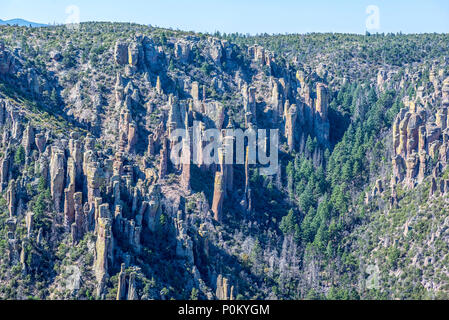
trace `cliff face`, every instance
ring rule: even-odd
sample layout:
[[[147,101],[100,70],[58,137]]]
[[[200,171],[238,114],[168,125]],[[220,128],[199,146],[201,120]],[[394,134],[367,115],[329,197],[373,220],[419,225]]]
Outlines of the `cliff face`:
[[[328,89],[323,83],[316,83],[317,95],[312,97],[309,86],[294,76],[297,72],[277,63],[275,55],[258,45],[243,49],[227,41],[211,37],[177,36],[161,39],[153,34],[138,34],[130,38],[120,37],[101,49],[95,65],[79,56],[74,38],[63,51],[51,51],[50,59],[38,67],[24,68],[28,56],[2,42],[0,49],[0,77],[9,88],[14,87],[15,93],[2,92],[0,103],[0,120],[2,127],[1,186],[9,209],[8,260],[2,262],[13,267],[20,255],[23,270],[31,270],[29,253],[20,246],[25,240],[15,231],[26,217],[28,229],[26,242],[40,252],[44,245],[53,248],[87,246],[86,252],[93,259],[73,261],[73,266],[87,268],[78,277],[91,279],[84,286],[97,298],[109,297],[110,288],[118,285],[117,298],[165,297],[145,294],[132,288],[135,275],[146,280],[152,272],[147,259],[152,259],[149,252],[166,243],[174,259],[181,259],[187,268],[194,271],[194,283],[187,281],[186,268],[183,272],[184,291],[199,287],[201,297],[234,298],[238,288],[228,288],[228,279],[221,275],[221,268],[210,264],[209,244],[221,238],[216,229],[227,223],[226,214],[231,207],[248,217],[254,210],[250,171],[247,150],[243,156],[246,160],[242,171],[225,162],[225,148],[221,149],[221,160],[216,164],[204,164],[203,153],[194,154],[197,160],[194,164],[175,165],[169,161],[173,143],[168,138],[175,129],[184,129],[193,134],[194,122],[199,130],[196,142],[204,146],[202,135],[206,129],[252,129],[279,128],[288,152],[298,151],[308,136],[317,137],[322,151],[329,146]],[[62,295],[62,288],[57,281],[50,286],[57,288],[52,297]],[[73,298],[82,294],[78,285],[69,290]],[[90,69],[85,77],[75,72],[83,65]],[[205,179],[198,187],[198,175],[193,172],[200,172]],[[166,239],[157,239],[161,233],[174,234]],[[51,120],[38,118],[41,109]],[[223,140],[233,149],[231,136]],[[24,161],[16,158],[24,147]],[[28,109],[33,100],[37,102],[37,109]],[[125,270],[138,266],[138,271],[130,273]],[[24,97],[29,104],[21,103],[18,96]],[[211,195],[198,198],[202,191]],[[40,192],[33,189],[38,183]],[[117,282],[115,276],[121,268]]]
[[[332,167],[331,152],[342,137],[338,130],[352,130],[344,121],[352,121],[340,103],[339,95],[347,85],[347,80],[332,72],[333,65],[301,62],[259,45],[237,44],[224,38],[135,26],[93,23],[82,25],[81,31],[68,34],[62,26],[43,30],[12,27],[1,29],[0,62],[0,173],[2,245],[0,282],[8,288],[11,281],[18,280],[20,289],[13,293],[8,289],[0,291],[0,297],[21,298],[31,295],[42,298],[105,299],[212,299],[304,297],[313,286],[327,293],[326,279],[318,284],[317,260],[323,253],[312,254],[307,243],[311,237],[305,223],[325,234],[317,219],[325,219],[326,228],[335,224],[337,214],[324,212],[323,205],[330,196],[335,203],[342,202],[328,186],[334,179],[324,171]],[[441,178],[447,164],[449,81],[433,68],[425,88],[418,88],[395,117],[394,124],[383,133],[391,136],[391,191],[402,184],[412,190],[433,174],[432,190],[448,191],[448,180]],[[225,160],[228,155],[236,152],[235,137],[228,135],[226,129],[278,129],[280,166],[273,176],[263,176],[260,165],[251,161],[249,143],[242,145],[241,163],[229,164]],[[216,153],[216,163],[207,163],[207,149],[187,146],[194,162],[176,164],[169,158],[176,147],[169,134],[182,128],[196,144],[204,147],[206,130],[214,128],[221,133],[224,144]],[[379,95],[400,89],[420,65],[396,77],[398,70],[379,69],[379,75],[361,78]],[[367,198],[368,204],[387,194],[386,178],[374,176],[374,190]],[[28,34],[29,44],[15,42],[15,33]],[[346,199],[349,213],[359,210],[351,199]],[[397,205],[402,195],[393,191],[389,200]],[[57,44],[59,31],[68,37],[66,43]],[[298,290],[288,291],[289,281],[297,281]],[[94,42],[86,43],[86,36],[98,31]],[[354,95],[354,109],[361,109],[358,96]],[[34,280],[29,283],[23,282],[27,275]],[[272,291],[274,284],[284,289]],[[362,190],[353,190],[359,196]]]
[[[405,103],[407,107],[400,110],[394,122],[393,129],[393,176],[392,185],[402,181],[410,188],[423,181],[426,176],[433,170],[437,173],[447,166],[448,152],[448,119],[447,115],[449,103],[448,99],[449,85],[449,78],[433,77],[433,93],[429,96],[423,96],[424,87],[419,87],[416,98],[410,101],[406,99]]]

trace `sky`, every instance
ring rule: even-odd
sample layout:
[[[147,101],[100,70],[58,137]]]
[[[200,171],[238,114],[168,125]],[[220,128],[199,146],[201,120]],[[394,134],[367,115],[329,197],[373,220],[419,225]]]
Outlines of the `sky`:
[[[191,31],[212,33],[216,31],[228,33],[237,32],[245,34],[270,33],[298,33],[319,32],[364,33],[368,31],[372,33],[392,32],[415,33],[434,32],[449,33],[449,0],[443,0],[331,0],[181,0],[38,0],[0,0],[0,19],[6,20],[16,18],[42,23],[59,23],[93,21],[133,22],[143,24]]]

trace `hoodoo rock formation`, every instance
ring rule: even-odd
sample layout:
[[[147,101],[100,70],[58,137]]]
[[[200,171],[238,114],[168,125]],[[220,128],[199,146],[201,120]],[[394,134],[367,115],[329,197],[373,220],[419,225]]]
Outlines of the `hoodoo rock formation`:
[[[449,86],[446,36],[437,34],[367,36],[326,34],[262,36],[208,35],[139,25],[83,22],[75,32],[67,32],[65,25],[37,28],[0,26],[0,194],[0,298],[25,299],[31,297],[50,299],[222,299],[362,298],[385,297],[397,299],[447,297],[446,246],[449,145]],[[276,154],[275,171],[268,174],[262,160]],[[367,279],[381,279],[382,290],[371,290]],[[444,265],[436,272],[422,266]],[[262,139],[252,140],[252,132]],[[182,131],[183,137],[172,137]]]

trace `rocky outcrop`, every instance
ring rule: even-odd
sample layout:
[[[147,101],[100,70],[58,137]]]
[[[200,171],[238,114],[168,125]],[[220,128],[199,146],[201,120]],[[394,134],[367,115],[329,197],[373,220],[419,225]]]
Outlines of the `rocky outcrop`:
[[[187,233],[187,225],[183,217],[183,213],[179,209],[175,220],[176,238],[177,241],[176,246],[176,255],[185,259],[190,263],[193,264],[194,262],[193,246],[193,242],[190,237]]]
[[[250,149],[247,145],[246,150],[244,167],[245,177],[245,188],[243,198],[241,202],[241,204],[246,213],[250,213],[252,210],[252,192],[250,184],[250,174],[249,170],[250,158]]]
[[[234,286],[230,285],[229,283],[229,279],[225,277],[224,278],[221,274],[217,276],[216,293],[216,298],[219,300],[234,300],[234,296],[235,294],[234,290]]]
[[[191,177],[191,166],[190,161],[185,160],[181,165],[182,165],[181,181],[181,185],[185,190],[190,191],[191,185],[191,181],[190,183]],[[189,146],[184,140],[184,144],[183,148],[190,148],[190,144]]]
[[[84,235],[87,231],[87,223],[88,221],[85,213],[83,207],[83,203],[82,192],[76,192],[73,196],[74,210],[75,216],[74,223],[72,223],[71,227],[73,231],[72,235],[74,242],[78,242],[79,240],[83,238]]]
[[[18,65],[17,67],[18,62],[16,58],[14,56],[10,51],[6,49],[4,42],[0,42],[0,76],[13,74],[17,71]]]
[[[214,127],[219,130],[223,129],[223,125],[225,117],[225,109],[222,103],[217,101],[212,101],[208,100],[207,102],[203,102],[202,105],[204,109],[204,114],[212,121],[207,121],[206,123],[208,128],[212,128]]]
[[[34,225],[34,218],[33,220],[34,213],[30,211],[27,211],[25,215],[25,220],[27,232],[27,238],[30,238],[32,234]]]
[[[10,172],[12,157],[10,150],[6,150],[6,151],[2,156],[0,159],[0,191],[2,191],[7,187],[10,175]]]
[[[130,113],[126,110],[122,110],[120,117],[119,128],[120,142],[121,150],[128,153],[135,153],[135,148],[137,141],[137,128],[136,124],[132,121]]]
[[[148,205],[146,209],[143,214],[143,220],[150,231],[154,232],[158,224],[159,218],[162,212],[161,199],[161,193],[159,185],[155,185],[149,190]]]
[[[136,42],[132,42],[128,47],[128,64],[132,66],[137,66],[137,65],[140,61],[140,60],[143,55],[143,51],[141,43]]]
[[[178,102],[176,98],[172,95],[170,95],[169,98],[169,109],[167,125],[169,130],[168,135],[169,133],[169,137],[173,131],[174,130],[178,128],[182,128],[184,123],[183,119],[183,115],[186,113],[185,106],[181,107]]]
[[[127,66],[128,70],[132,74],[136,69],[150,70],[154,72],[158,72],[163,64],[164,53],[161,47],[157,47],[152,39],[141,35],[136,35],[133,39],[126,41],[117,41],[114,47],[114,60],[118,65]]]
[[[234,165],[232,164],[226,163],[226,158],[228,154],[233,156],[233,150],[235,142],[235,137],[224,134],[223,137],[223,143],[224,147],[220,150],[221,154],[219,156],[220,169],[224,174],[224,180],[226,187],[227,193],[230,194],[234,191]],[[232,129],[232,125],[228,125],[227,129]]]
[[[167,173],[168,163],[168,149],[167,142],[165,138],[163,138],[162,145],[162,147],[160,151],[160,155],[159,172],[159,178],[163,179]]]
[[[276,123],[278,122],[283,113],[283,108],[284,104],[283,101],[281,84],[276,79],[272,79],[272,84],[271,103],[271,107],[273,114],[273,122]]]
[[[64,189],[64,223],[66,227],[71,230],[72,223],[74,223],[75,219],[75,205],[74,200],[75,186],[76,172],[75,163],[73,158],[69,157],[67,164],[67,173],[68,187]]]
[[[100,168],[98,167],[101,165],[97,162],[91,162],[86,165],[86,173],[87,195],[87,199],[88,203],[92,205],[95,201],[95,197],[96,198],[100,196],[100,190],[99,190],[101,183],[101,175]]]
[[[53,90],[47,80],[39,74],[38,70],[33,67],[28,67],[21,54],[20,50],[10,50],[2,43],[0,46],[0,78],[4,79],[8,83],[13,85],[18,90],[22,92],[38,98],[42,93],[44,88],[50,91]]]
[[[28,156],[30,153],[34,145],[34,129],[28,124],[23,134],[22,142],[23,148],[24,146],[26,156]]]
[[[6,200],[8,205],[9,217],[12,218],[16,215],[16,204],[17,206],[16,192],[17,186],[15,181],[14,179],[10,181],[7,192],[6,196]]]
[[[112,228],[112,223],[111,216],[108,204],[101,204],[98,208],[99,212],[98,216],[96,220],[97,230],[97,238],[96,242],[95,253],[94,270],[97,282],[97,295],[100,296],[103,294],[106,278],[109,276],[108,271],[109,261],[112,256],[113,245]]]
[[[255,120],[257,118],[256,107],[256,98],[255,96],[256,92],[256,88],[252,87],[248,87],[247,85],[244,85],[242,89],[243,100],[244,108],[245,112],[249,112]]]
[[[449,77],[445,79],[442,86],[442,102],[443,106],[449,107]]]
[[[216,172],[215,176],[214,185],[213,201],[212,206],[212,210],[214,214],[214,219],[219,222],[223,221],[222,220],[222,214],[223,204],[225,193],[225,185],[223,179],[223,173],[221,172]]]
[[[261,46],[259,45],[256,45],[248,47],[248,53],[254,62],[260,63],[263,66],[270,66],[273,62],[273,54]]]
[[[288,108],[288,109],[285,116],[285,136],[287,137],[287,141],[290,152],[291,151],[295,149],[296,142],[298,138],[297,136],[296,127],[297,112],[295,103]]]
[[[121,265],[121,270],[118,277],[118,282],[117,295],[116,300],[125,300],[126,296],[127,287],[126,284],[126,276],[125,265],[123,262]]]
[[[136,290],[137,290],[136,285],[136,274],[133,272],[132,271],[129,277],[129,282],[128,291],[127,300],[137,300],[138,298]]]
[[[128,273],[125,269],[125,265],[123,262],[121,265],[121,270],[119,274],[118,281],[118,286],[116,300],[134,300],[138,299],[137,293],[136,282],[136,273],[132,271]]]
[[[54,203],[54,207],[56,211],[60,212],[61,208],[63,189],[64,191],[65,169],[65,158],[64,151],[54,145],[51,149],[51,157],[49,171],[50,169],[50,189],[52,198]]]
[[[381,69],[378,71],[377,80],[377,86],[378,90],[382,92],[385,88],[384,87],[387,80],[387,72],[385,69]]]
[[[198,104],[199,100],[200,102],[199,87],[199,83],[197,81],[193,81],[191,85],[191,94],[193,101],[194,104]]]
[[[188,297],[189,293],[200,298],[233,299],[235,278],[218,274],[224,272],[232,274],[232,270],[219,266],[238,254],[237,263],[245,262],[248,256],[255,259],[249,268],[237,268],[244,287],[254,278],[271,277],[290,265],[293,276],[297,272],[296,253],[298,245],[276,230],[282,215],[299,201],[293,196],[300,193],[289,176],[292,198],[282,200],[285,178],[285,164],[291,161],[292,165],[312,164],[323,169],[327,180],[330,166],[323,160],[326,147],[332,150],[346,125],[354,120],[343,113],[344,122],[339,114],[340,106],[334,104],[342,99],[329,90],[339,90],[345,97],[346,82],[357,80],[357,74],[370,74],[366,80],[377,82],[366,69],[358,69],[361,56],[348,72],[338,73],[325,54],[312,61],[302,53],[291,59],[292,52],[276,61],[274,54],[259,45],[248,46],[248,52],[241,52],[241,47],[218,38],[144,27],[150,36],[117,36],[108,51],[94,50],[87,56],[80,56],[78,50],[73,50],[75,67],[64,66],[70,57],[69,43],[61,45],[61,55],[50,53],[36,70],[25,69],[21,52],[34,53],[25,47],[10,51],[0,46],[0,83],[18,76],[23,86],[36,93],[44,89],[42,95],[25,95],[36,101],[38,109],[18,101],[6,91],[0,94],[0,188],[4,195],[9,216],[5,221],[5,261],[12,266],[21,264],[23,272],[34,278],[30,252],[43,253],[44,258],[66,254],[70,258],[81,251],[95,253],[93,262],[87,254],[74,261],[82,290],[65,293],[57,287],[73,278],[62,279],[59,268],[51,269],[51,298],[68,297],[85,298],[91,290],[90,269],[79,265],[90,261],[97,286],[97,297],[123,299]],[[416,97],[400,112],[394,123],[390,207],[401,205],[402,190],[395,185],[402,182],[410,187],[425,180],[432,168],[439,168],[431,184],[431,197],[448,194],[449,182],[441,176],[448,159],[449,133],[448,129],[449,81],[444,84],[437,68],[431,68],[429,83],[405,80],[397,94],[416,90]],[[235,137],[226,135],[226,129],[279,129],[282,141],[280,166],[273,176],[259,177],[261,165],[250,161],[248,148],[238,165],[226,164],[226,157],[234,154]],[[196,147],[192,146],[193,162],[171,163],[169,156],[175,145],[166,139],[176,129],[187,129]],[[205,146],[204,133],[211,128],[220,129],[223,147],[217,149],[219,163],[205,164],[206,152],[197,146]],[[385,180],[378,180],[366,194],[367,204],[374,201],[383,209],[389,189]],[[393,68],[386,65],[377,78],[378,97],[389,87]],[[183,282],[163,279],[159,264],[165,267],[168,258]],[[266,231],[267,235],[260,244],[262,251],[255,250],[253,232]],[[233,214],[238,218],[242,231],[235,232],[234,242],[228,240],[235,225]],[[282,212],[259,212],[266,200],[269,207],[280,208]],[[25,151],[25,163],[14,158],[21,145]],[[253,296],[265,297],[266,290],[256,285]],[[315,147],[311,153],[305,146],[309,135]],[[408,75],[418,62],[399,69]],[[276,241],[284,239],[282,251],[278,258]],[[329,117],[337,126],[335,135],[329,130]],[[268,145],[271,137],[257,145],[259,150]],[[118,282],[117,292],[108,277]],[[43,82],[44,77],[51,79],[52,85]],[[61,241],[68,247],[67,251],[58,245]],[[50,191],[51,201],[47,201],[47,187]],[[332,116],[328,115],[332,96]],[[49,71],[40,73],[45,64]],[[14,36],[4,40],[13,43]]]
[[[212,37],[208,37],[207,40],[208,47],[207,54],[216,65],[220,65],[221,64],[221,60],[223,56],[223,45],[222,41]]]
[[[448,156],[449,146],[447,138],[449,134],[448,129],[447,105],[443,102],[441,106],[437,108],[435,115],[434,122],[427,108],[422,105],[423,98],[423,94],[418,92],[417,97],[412,101],[406,101],[407,107],[400,110],[393,124],[393,155],[392,164],[394,177],[400,182],[404,182],[407,187],[412,188],[417,184],[422,182],[430,169],[429,164],[433,162],[442,167],[446,166],[449,158]]]
[[[124,65],[128,63],[128,46],[126,43],[122,42],[116,42],[114,49],[114,58],[116,63],[120,65]]]
[[[176,41],[174,46],[174,50],[175,56],[178,59],[183,63],[185,63],[189,62],[191,50],[191,44],[183,39],[179,39],[181,40]]]
[[[46,136],[42,133],[39,133],[35,135],[35,143],[39,151],[39,153],[43,153],[45,151],[45,147],[47,142]]]
[[[162,85],[161,81],[159,76],[157,76],[156,85],[156,90],[158,94],[163,94]]]

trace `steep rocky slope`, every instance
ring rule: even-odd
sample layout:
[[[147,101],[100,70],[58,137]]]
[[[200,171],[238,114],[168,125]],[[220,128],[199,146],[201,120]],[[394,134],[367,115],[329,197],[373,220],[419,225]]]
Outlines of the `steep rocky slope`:
[[[371,57],[377,53],[353,54],[346,48],[390,48],[383,36],[304,35],[301,48],[287,41],[281,49],[256,37],[196,34],[129,24],[87,23],[74,30],[63,27],[36,28],[0,27],[0,122],[1,126],[0,187],[1,193],[0,298],[85,299],[108,299],[373,298],[411,298],[408,279],[421,284],[417,296],[446,297],[444,262],[447,244],[443,226],[437,227],[445,215],[447,140],[448,60],[444,57],[448,44],[446,35],[395,36],[398,44],[418,50],[391,63]],[[173,164],[168,157],[174,146],[168,135],[176,129],[199,130],[198,134],[209,128],[280,129],[279,171],[274,175],[263,176],[260,166],[246,162],[236,165],[203,163],[204,154],[197,154],[198,164]],[[310,50],[311,44],[327,36],[336,44]],[[418,271],[401,268],[415,251],[418,256],[413,264]],[[432,192],[417,198],[412,196],[430,183]],[[417,213],[402,214],[418,198]],[[398,234],[398,230],[421,227],[423,232]],[[438,275],[422,272],[429,264],[438,267]],[[433,41],[432,51],[415,43]],[[392,260],[384,264],[384,249]]]

